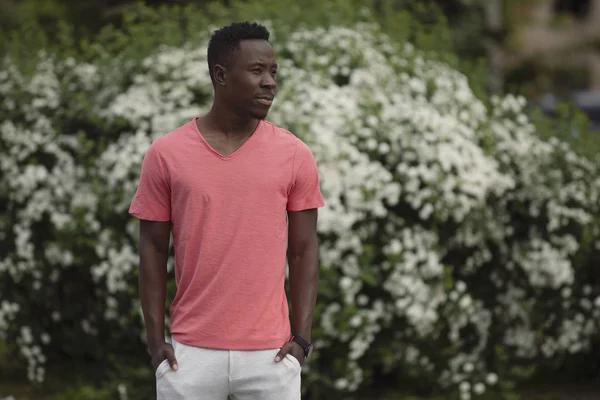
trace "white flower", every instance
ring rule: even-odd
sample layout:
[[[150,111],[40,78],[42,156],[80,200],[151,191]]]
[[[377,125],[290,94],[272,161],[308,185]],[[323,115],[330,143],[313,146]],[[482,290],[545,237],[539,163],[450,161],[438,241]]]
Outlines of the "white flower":
[[[461,384],[459,386],[460,391],[464,393],[465,392],[469,392],[471,389],[471,385],[469,382],[465,381],[463,382],[461,382]]]
[[[472,372],[474,369],[474,364],[469,362],[464,365],[464,371],[468,373]]]
[[[128,395],[127,388],[124,384],[119,384],[117,387],[117,388],[119,395],[119,400],[126,400],[128,399]]]
[[[498,381],[498,377],[497,375],[493,373],[489,373],[486,377],[486,382],[490,385],[495,385]]]
[[[335,381],[334,385],[336,389],[342,390],[347,388],[349,384],[348,380],[344,378],[340,378]]]
[[[479,382],[480,383],[476,383],[473,387],[473,392],[476,394],[480,395],[484,393],[486,389],[484,384]]]

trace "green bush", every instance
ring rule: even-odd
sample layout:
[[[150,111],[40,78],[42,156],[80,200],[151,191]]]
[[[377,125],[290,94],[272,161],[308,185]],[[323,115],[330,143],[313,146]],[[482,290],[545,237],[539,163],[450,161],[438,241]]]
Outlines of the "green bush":
[[[304,389],[315,399],[342,395],[347,398],[388,380],[424,392],[451,393],[462,399],[510,391],[512,382],[530,377],[537,363],[558,364],[572,354],[585,354],[598,330],[600,287],[594,282],[594,261],[600,254],[598,223],[600,182],[597,165],[557,138],[564,126],[544,118],[528,116],[523,99],[512,96],[486,98],[480,74],[468,79],[445,47],[443,26],[420,27],[406,14],[355,7],[355,2],[332,1],[300,7],[291,2],[272,8],[260,3],[240,3],[229,9],[216,6],[201,14],[193,9],[142,9],[128,17],[124,31],[107,28],[95,42],[73,43],[67,39],[28,59],[14,44],[0,71],[0,150],[4,156],[0,162],[0,246],[6,250],[0,258],[0,339],[14,343],[32,381],[43,382],[50,364],[92,362],[108,371],[94,377],[109,384],[104,394],[80,388],[69,395],[87,399],[114,396],[118,383],[129,389],[127,398],[149,398],[153,388],[137,294],[137,222],[126,214],[137,183],[141,159],[152,141],[210,107],[212,90],[206,69],[206,41],[212,27],[237,19],[257,19],[270,26],[281,69],[280,90],[270,119],[302,137],[311,147],[318,161],[327,205],[320,214],[322,277],[315,323],[316,353],[304,369]]]

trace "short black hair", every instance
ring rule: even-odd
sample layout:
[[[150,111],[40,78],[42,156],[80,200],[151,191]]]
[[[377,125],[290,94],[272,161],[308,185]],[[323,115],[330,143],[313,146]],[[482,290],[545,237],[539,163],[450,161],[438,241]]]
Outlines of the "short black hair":
[[[214,82],[213,69],[216,64],[227,66],[234,51],[238,49],[241,41],[255,39],[268,41],[270,37],[269,31],[263,26],[257,23],[243,22],[236,22],[214,31],[208,45],[207,58],[210,77]]]

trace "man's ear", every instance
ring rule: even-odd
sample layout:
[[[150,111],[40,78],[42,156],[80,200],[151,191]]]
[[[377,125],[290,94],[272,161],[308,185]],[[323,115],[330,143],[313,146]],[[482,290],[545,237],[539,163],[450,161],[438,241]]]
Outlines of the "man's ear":
[[[213,74],[215,82],[217,85],[224,86],[226,85],[226,71],[225,67],[219,64],[216,64],[213,69]]]

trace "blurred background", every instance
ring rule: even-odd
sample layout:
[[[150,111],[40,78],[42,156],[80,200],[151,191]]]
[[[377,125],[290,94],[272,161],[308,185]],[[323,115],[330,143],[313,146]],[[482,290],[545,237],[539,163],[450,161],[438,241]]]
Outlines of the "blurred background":
[[[522,1],[516,0],[461,0],[417,1],[399,0],[394,2],[395,8],[408,10],[427,24],[443,16],[452,30],[454,48],[459,56],[465,60],[477,60],[485,58],[491,67],[491,90],[519,92],[548,111],[552,111],[559,102],[569,101],[576,105],[588,115],[597,128],[599,123],[600,59],[599,49],[600,23],[600,11],[597,1],[591,0]],[[50,39],[58,34],[56,26],[60,21],[70,24],[78,38],[93,38],[107,25],[122,26],[123,15],[137,6],[139,1],[116,1],[0,0],[1,13],[0,21],[4,32],[17,29],[24,23],[35,21]],[[193,5],[205,8],[211,1],[159,0],[144,2],[150,7]],[[223,6],[229,6],[229,1],[222,1]]]
[[[486,236],[480,243],[441,249],[440,290],[447,294],[467,292],[485,310],[497,310],[485,331],[470,332],[468,322],[460,329],[461,343],[448,339],[452,324],[441,317],[430,335],[402,337],[413,329],[402,315],[380,323],[374,332],[353,321],[367,305],[341,300],[353,288],[337,284],[350,275],[362,284],[353,294],[395,305],[394,296],[383,289],[391,257],[382,249],[397,237],[382,229],[365,239],[360,223],[384,223],[368,212],[352,227],[362,247],[355,260],[363,271],[357,278],[340,266],[324,265],[315,335],[325,337],[319,359],[306,371],[305,398],[390,399],[600,399],[597,270],[600,265],[598,233],[598,155],[600,135],[600,0],[348,0],[246,1],[0,0],[1,111],[0,260],[0,400],[59,400],[153,399],[153,377],[145,347],[136,289],[136,226],[125,214],[111,211],[114,204],[126,205],[135,184],[141,158],[151,139],[176,127],[188,114],[176,114],[181,106],[191,113],[202,112],[211,96],[203,70],[183,70],[175,79],[186,84],[185,102],[159,107],[151,88],[135,97],[131,91],[146,82],[170,82],[170,68],[202,65],[204,55],[167,54],[168,61],[151,59],[165,48],[204,49],[206,36],[216,26],[239,20],[267,20],[281,46],[281,58],[289,58],[299,71],[311,68],[284,46],[288,39],[310,55],[313,41],[292,36],[295,29],[332,34],[331,27],[344,26],[362,36],[360,23],[375,24],[377,34],[390,40],[390,51],[380,39],[363,42],[386,55],[398,75],[423,76],[414,60],[403,66],[404,46],[409,42],[425,59],[440,61],[458,73],[450,80],[465,76],[475,99],[488,109],[490,117],[469,127],[482,134],[472,141],[491,159],[501,160],[498,169],[516,182],[516,189],[528,193],[506,203],[490,194],[480,204],[479,220],[450,221],[440,213],[418,219],[419,206],[384,204],[388,214],[403,217],[399,224],[423,227],[449,243],[463,227]],[[520,238],[498,238],[486,230],[486,215],[507,215],[506,221],[524,232],[538,231],[556,251],[527,259],[540,271],[550,264],[549,274],[573,273],[573,279],[541,289],[523,277],[530,271],[502,247],[527,258],[529,233]],[[525,98],[524,107],[503,123],[507,131],[519,129],[521,111],[536,128],[529,135],[541,143],[538,151],[512,158],[519,151],[499,146],[495,99]],[[349,361],[350,337],[366,332],[367,351]],[[457,354],[471,354],[483,334],[486,342],[478,357],[457,368]],[[362,152],[392,172],[399,163],[371,153],[366,144]],[[281,118],[292,130],[311,136],[301,120]],[[321,235],[335,250],[341,241],[333,228]],[[519,167],[545,156],[528,179]],[[540,351],[525,356],[514,343],[521,339]],[[546,228],[553,212],[565,223],[556,231]],[[435,311],[450,321],[461,317],[441,306]],[[480,260],[479,274],[461,270],[473,260]],[[563,353],[554,357],[547,334],[557,348],[570,340]],[[546,151],[544,143],[569,145],[569,150]],[[359,60],[348,66],[368,73],[371,67]],[[499,271],[502,282],[488,287],[492,271]],[[566,237],[577,244],[572,252],[561,250]],[[429,357],[407,362],[414,348]],[[387,143],[385,128],[380,127],[375,140]],[[132,115],[147,107],[150,113],[132,121]],[[164,86],[156,86],[157,99],[166,97]],[[157,121],[151,113],[179,116]],[[565,194],[572,185],[580,185],[576,195]],[[392,261],[400,265],[409,261],[401,257]],[[526,327],[527,335],[517,336],[521,326]],[[438,282],[422,278],[431,288]],[[402,188],[403,178],[392,175]],[[442,378],[450,370],[455,378]],[[515,144],[524,138],[515,133]],[[509,306],[500,294],[512,299]]]

